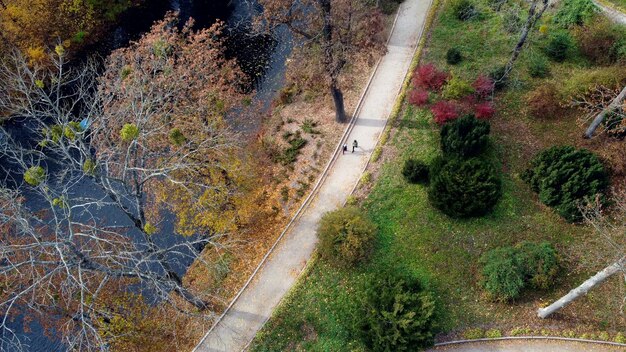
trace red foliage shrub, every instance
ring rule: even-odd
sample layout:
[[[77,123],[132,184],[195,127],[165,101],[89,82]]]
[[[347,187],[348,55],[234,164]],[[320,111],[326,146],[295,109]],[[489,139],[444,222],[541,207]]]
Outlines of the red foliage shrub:
[[[408,100],[410,104],[416,106],[420,106],[420,107],[425,105],[428,103],[429,97],[428,92],[422,89],[413,89],[409,94]]]
[[[413,75],[413,83],[414,87],[419,87],[424,89],[435,90],[437,91],[441,89],[446,82],[448,78],[449,74],[443,71],[439,71],[433,64],[425,64],[427,65],[422,65],[416,68]]]
[[[528,110],[532,116],[540,118],[549,118],[556,117],[562,109],[558,95],[557,89],[555,85],[550,83],[548,83],[537,87],[527,95]]]
[[[472,84],[473,89],[474,88],[476,96],[484,99],[485,98],[491,95],[494,89],[494,84],[493,80],[483,75],[479,75],[476,79]]]
[[[481,119],[486,119],[490,118],[494,115],[495,111],[495,108],[494,108],[492,103],[487,101],[476,104],[475,108],[475,112],[474,114],[476,118]]]
[[[431,106],[431,111],[433,114],[436,122],[441,125],[448,121],[455,119],[459,116],[459,109],[457,105],[453,102],[449,101],[440,101]]]

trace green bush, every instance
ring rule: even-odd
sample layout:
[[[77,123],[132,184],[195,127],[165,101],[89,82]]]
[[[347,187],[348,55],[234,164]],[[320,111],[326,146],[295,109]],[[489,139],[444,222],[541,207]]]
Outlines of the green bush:
[[[463,117],[444,124],[441,131],[441,148],[445,156],[459,156],[464,158],[477,155],[484,151],[489,141],[490,126],[488,122],[476,119],[473,115],[467,115]]]
[[[445,85],[442,92],[442,96],[446,99],[458,99],[474,93],[474,89],[470,83],[458,77],[453,75],[451,79]]]
[[[491,164],[482,159],[474,158],[463,160],[456,158],[437,158],[431,166],[430,186],[428,192],[429,202],[444,213],[457,218],[479,216],[486,214],[495,206],[501,195],[501,179],[500,172]]]
[[[516,247],[518,251],[517,256],[525,277],[525,280],[532,288],[545,290],[551,286],[557,274],[559,268],[556,250],[550,243],[546,242],[539,243],[523,242]]]
[[[457,48],[453,47],[449,49],[448,50],[446,54],[446,59],[447,63],[451,65],[455,65],[461,62],[462,62],[463,58],[461,51]]]
[[[557,62],[562,62],[569,58],[572,54],[574,47],[574,42],[569,32],[565,31],[558,31],[551,35],[545,48],[544,47],[544,51],[548,57]]]
[[[536,78],[543,78],[547,77],[550,73],[549,63],[547,59],[541,54],[534,53],[529,56],[528,71],[530,76]]]
[[[38,186],[42,182],[45,180],[46,174],[45,170],[40,166],[35,166],[31,167],[25,171],[23,177],[25,182],[32,186]]]
[[[476,8],[472,1],[468,0],[453,0],[451,6],[452,12],[457,19],[462,21],[466,21],[476,17],[479,13]]]
[[[485,337],[485,332],[483,329],[479,328],[472,328],[465,330],[463,333],[463,338],[469,340],[481,339]]]
[[[485,332],[485,336],[488,338],[500,338],[502,337],[502,333],[500,330],[496,329],[490,329]]]
[[[482,285],[493,298],[498,300],[507,301],[519,297],[525,285],[523,271],[517,257],[517,251],[512,247],[497,248],[486,253],[480,260],[482,267]]]
[[[525,288],[530,287],[537,289],[546,289],[550,287],[554,280],[558,271],[558,263],[556,251],[549,243],[545,242],[538,244],[530,242],[524,242],[514,247],[502,247],[491,250],[479,259],[482,266],[482,279],[481,284],[494,299],[504,301],[514,300],[519,297]]]
[[[561,6],[560,8],[554,17],[554,22],[562,27],[567,28],[577,25],[582,25],[589,22],[599,10],[592,0],[568,0],[559,2]]]
[[[367,259],[372,252],[374,241],[374,237],[376,230],[375,226],[359,208],[355,207],[345,207],[325,214],[321,220],[317,232],[319,239],[319,251],[322,258],[339,267],[352,266]]]
[[[355,317],[356,327],[360,333],[364,343],[373,351],[413,351],[432,346],[434,339],[434,333],[433,318],[435,310],[434,299],[424,288],[419,280],[409,277],[403,277],[396,273],[381,273],[367,283],[364,296],[361,300],[361,309],[359,315]]]
[[[402,174],[407,182],[411,183],[420,184],[424,184],[428,183],[429,177],[429,166],[420,160],[409,159],[405,161],[404,166],[402,170]]]
[[[596,155],[585,149],[577,149],[571,146],[555,146],[541,152],[531,160],[530,167],[522,175],[522,179],[529,184],[533,191],[538,193],[540,201],[546,205],[551,207],[567,221],[574,222],[580,221],[582,217],[579,207],[586,200],[598,196],[601,202],[605,201],[604,194],[609,185],[608,173]]]
[[[139,130],[137,126],[136,125],[131,123],[126,123],[122,128],[120,132],[120,135],[121,139],[125,142],[129,142],[137,138],[139,134]]]

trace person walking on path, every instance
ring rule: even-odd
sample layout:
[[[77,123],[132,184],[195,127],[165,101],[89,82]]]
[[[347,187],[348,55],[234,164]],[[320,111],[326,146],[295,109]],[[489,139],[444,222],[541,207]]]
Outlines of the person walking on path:
[[[346,154],[344,153],[347,152],[348,148],[347,143],[344,143],[342,149],[342,154]]]
[[[355,149],[358,148],[358,144],[357,140],[354,140],[352,144],[352,153],[354,153]]]

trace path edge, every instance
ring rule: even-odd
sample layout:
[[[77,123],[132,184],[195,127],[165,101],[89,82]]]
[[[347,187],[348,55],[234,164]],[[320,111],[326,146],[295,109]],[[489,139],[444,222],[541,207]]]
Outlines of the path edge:
[[[440,5],[443,0],[429,0],[428,12],[425,20],[422,26],[419,37],[417,39],[417,44],[413,52],[411,62],[404,76],[402,84],[394,100],[394,105],[388,117],[385,121],[385,125],[374,147],[374,151],[380,144],[381,138],[387,128],[390,120],[395,120],[401,109],[412,76],[412,72],[421,59],[421,55],[425,46],[426,39],[425,32],[430,30]],[[318,249],[316,248],[302,270],[296,278],[296,284],[289,289],[289,290],[278,303],[277,307],[281,305],[289,296],[293,289],[299,282],[302,277],[308,275],[318,258]],[[342,141],[348,136],[353,127],[360,108],[360,104],[367,92],[381,60],[379,60],[362,96],[359,102],[359,109],[355,110],[355,114],[339,144],[335,154],[337,155]],[[388,44],[396,24],[399,13],[398,10],[386,44]],[[366,171],[372,160],[373,151],[361,172],[361,175]],[[353,194],[361,183],[359,179],[348,194],[348,198]],[[259,330],[260,332],[274,314],[275,310],[272,313],[262,324]],[[241,351],[246,351],[257,336],[255,335],[245,346]],[[348,200],[347,198],[341,206],[345,206]],[[337,158],[333,157],[333,162]]]
[[[426,44],[427,38],[424,34],[431,29],[435,19],[438,10],[443,0],[429,0],[429,10],[421,29],[420,35],[417,39],[418,44],[416,45],[410,65],[406,73],[401,87],[396,96],[394,105],[388,117],[385,121],[385,125],[369,158],[362,170],[361,174],[365,173],[369,166],[373,161],[374,154],[377,148],[382,148],[385,143],[381,143],[382,136],[390,133],[390,123],[392,123],[396,120],[402,109],[406,94],[410,86],[410,82],[413,76],[413,72],[420,62],[423,51]],[[362,182],[358,181],[354,186],[349,195],[353,195]],[[347,199],[343,205],[345,206]]]
[[[616,342],[608,341],[602,341],[586,339],[573,338],[561,337],[539,336],[519,336],[515,337],[486,338],[463,340],[457,340],[445,342],[437,343],[432,347],[440,347],[445,346],[466,344],[480,342],[506,341],[523,340],[543,340],[564,341],[584,343],[593,344],[613,346],[626,347],[626,344]]]
[[[330,169],[337,159],[340,150],[353,128],[358,115],[361,109],[363,101],[368,92],[374,77],[379,67],[382,57],[377,62],[360,96],[352,116],[331,156],[322,173],[319,177],[315,185],[307,197],[302,203],[292,218],[259,263],[248,279],[235,296],[220,316],[215,321],[199,342],[197,343],[192,352],[197,352],[203,343],[231,309],[262,268],[283,238],[308,207],[312,199],[317,193],[323,182],[326,178]],[[395,28],[399,14],[399,9],[398,7],[386,44],[387,45]],[[316,253],[314,252],[309,260],[296,279],[296,283],[301,275],[307,270],[308,264]],[[245,346],[243,350],[247,349],[250,344],[254,339],[254,336]],[[259,330],[260,331],[269,319],[269,318],[264,321]],[[278,302],[277,307],[283,301],[284,297]]]

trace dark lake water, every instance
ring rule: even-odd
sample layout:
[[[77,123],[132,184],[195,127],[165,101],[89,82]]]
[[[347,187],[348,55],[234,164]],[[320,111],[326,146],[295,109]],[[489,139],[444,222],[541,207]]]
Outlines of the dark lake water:
[[[260,126],[264,110],[268,109],[275,94],[283,85],[284,79],[285,63],[293,45],[291,36],[286,29],[278,29],[272,37],[264,36],[250,36],[249,19],[261,10],[254,0],[145,0],[143,6],[131,9],[122,15],[117,26],[111,29],[109,36],[98,43],[92,45],[85,50],[84,57],[94,53],[104,57],[114,49],[125,46],[132,40],[138,39],[142,33],[147,32],[153,22],[162,18],[167,11],[178,10],[183,21],[193,16],[196,28],[204,28],[211,25],[217,19],[223,20],[228,24],[227,55],[236,58],[242,67],[243,72],[251,78],[252,82],[254,111],[248,112],[244,123],[239,120],[233,120],[232,127],[242,133],[251,134],[257,131]],[[40,325],[36,322],[29,325],[29,332],[24,332],[22,326],[23,316],[18,316],[9,324],[13,329],[21,333],[21,340],[28,346],[25,350],[36,352],[53,352],[66,350],[57,336],[45,336]],[[6,123],[5,127],[15,136],[22,136],[24,140],[30,138],[25,128],[26,121],[14,120]],[[93,193],[95,188],[87,179],[84,183],[77,185],[73,192],[78,195],[89,192]],[[28,206],[33,209],[41,208],[46,205],[33,196],[26,195]],[[169,231],[173,230],[173,216],[167,215],[161,230]],[[119,218],[114,209],[102,211],[102,218]],[[172,236],[162,236],[161,244],[170,245],[176,242],[176,238]],[[180,274],[184,273],[190,262],[182,260],[177,270]],[[14,352],[4,346],[0,346],[0,351]],[[54,170],[54,165],[47,166]]]

